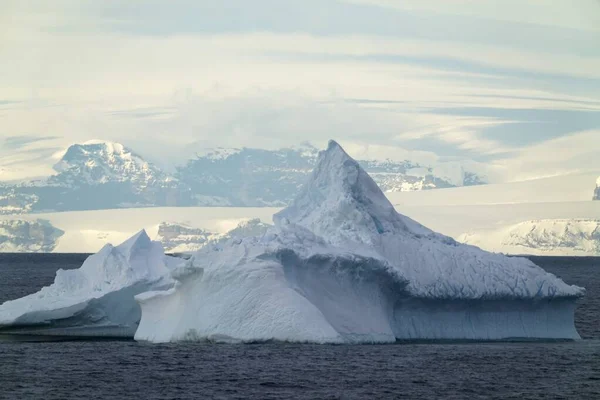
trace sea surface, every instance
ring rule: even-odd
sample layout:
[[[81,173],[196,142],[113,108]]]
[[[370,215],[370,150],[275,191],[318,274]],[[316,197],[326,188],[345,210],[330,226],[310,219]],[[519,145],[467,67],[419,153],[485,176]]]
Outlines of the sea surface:
[[[156,345],[131,341],[91,341],[35,342],[0,341],[0,399],[227,399],[231,398],[282,399],[392,399],[396,398],[417,399],[600,399],[600,258],[537,258],[531,258],[539,265],[570,283],[586,287],[587,295],[580,302],[576,315],[576,326],[583,340],[574,342],[402,343],[391,345],[320,345],[275,343],[234,345],[201,343]],[[86,255],[36,254],[0,254],[0,303],[31,293],[52,282],[57,268],[79,268]]]

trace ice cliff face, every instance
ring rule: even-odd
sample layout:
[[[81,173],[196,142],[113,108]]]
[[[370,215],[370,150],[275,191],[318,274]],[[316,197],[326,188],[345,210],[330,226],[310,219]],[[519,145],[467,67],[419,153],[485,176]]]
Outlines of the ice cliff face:
[[[140,309],[133,299],[136,294],[150,290],[170,287],[172,282],[168,272],[179,260],[166,256],[160,243],[151,241],[143,230],[117,247],[108,244],[96,254],[89,257],[78,270],[58,270],[53,284],[43,288],[38,292],[16,300],[6,302],[0,306],[0,332],[5,333],[33,334],[63,336],[118,336],[129,337],[133,336],[140,318]]]
[[[0,220],[0,252],[52,252],[57,245],[60,238],[65,232],[53,226],[49,221],[40,219],[31,220],[17,219]]]
[[[473,232],[463,235],[458,239],[462,242],[480,246],[493,251],[509,252],[515,254],[548,255],[595,256],[600,255],[600,221],[591,219],[545,219],[539,220],[525,221],[507,228],[493,231]]]

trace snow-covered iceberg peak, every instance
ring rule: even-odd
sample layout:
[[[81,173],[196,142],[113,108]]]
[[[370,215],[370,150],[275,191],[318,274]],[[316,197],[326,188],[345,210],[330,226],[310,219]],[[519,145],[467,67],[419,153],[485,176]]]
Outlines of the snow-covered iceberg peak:
[[[111,290],[118,289],[141,281],[150,282],[162,279],[169,272],[165,258],[164,251],[160,242],[154,242],[150,239],[145,230],[142,230],[118,246],[107,244],[97,253],[89,257],[83,264],[80,269],[72,270],[57,270],[57,277],[58,283],[64,283],[64,286],[68,286],[70,282],[76,281],[82,285],[81,290],[91,289],[95,292],[105,293]]]
[[[143,230],[118,246],[107,244],[97,253],[87,258],[79,269],[67,270],[59,269],[53,284],[43,288],[38,292],[0,305],[0,331],[16,333],[68,336],[122,336],[133,337],[140,318],[140,308],[134,300],[135,295],[148,290],[165,289],[173,284],[168,272],[180,261],[165,255],[161,244],[150,240],[146,232]]]
[[[274,216],[275,223],[280,226],[287,224],[300,226],[323,238],[327,243],[365,254],[376,254],[394,266],[409,283],[408,289],[412,295],[425,298],[447,299],[512,298],[576,297],[583,293],[582,289],[569,285],[538,267],[529,260],[509,257],[485,252],[475,247],[459,244],[451,238],[434,232],[409,218],[398,213],[368,174],[335,141],[330,141],[328,148],[319,154],[317,165],[303,190],[291,205]]]
[[[367,245],[373,245],[382,233],[407,233],[428,234],[432,232],[406,217],[399,215],[387,198],[373,180],[354,159],[349,156],[338,143],[331,140],[327,149],[319,154],[317,164],[308,181],[294,201],[289,207],[274,215],[275,224],[293,223],[305,227],[333,244],[342,244],[349,240]]]

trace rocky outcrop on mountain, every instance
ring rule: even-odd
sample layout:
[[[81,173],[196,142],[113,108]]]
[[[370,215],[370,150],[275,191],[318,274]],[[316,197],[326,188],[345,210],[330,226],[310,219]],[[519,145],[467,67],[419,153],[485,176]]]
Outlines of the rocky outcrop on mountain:
[[[159,224],[158,232],[154,240],[160,241],[167,252],[174,253],[183,253],[196,251],[207,245],[219,245],[233,239],[239,239],[252,236],[259,236],[266,232],[271,225],[263,223],[260,219],[256,218],[241,222],[233,229],[224,234],[210,231],[205,229],[192,227],[184,223],[176,222],[163,222]]]
[[[317,151],[311,148],[303,149],[284,149],[275,151],[243,148],[245,149],[220,149],[189,161],[186,165],[178,169],[177,177],[183,182],[191,187],[193,194],[208,195],[222,198],[225,203],[240,206],[283,206],[294,196],[313,166]]]
[[[59,238],[65,233],[49,223],[51,222],[41,219],[30,220],[18,219],[12,219],[10,220],[0,220],[0,252],[52,252],[58,243]]]
[[[600,200],[600,177],[599,177],[596,183],[596,187],[594,193],[593,200]]]
[[[190,206],[196,204],[189,188],[121,144],[109,142],[94,142],[83,144],[76,144],[69,147],[61,159],[54,167],[57,173],[44,181],[18,185],[13,189],[21,195],[37,197],[37,201],[29,205],[29,211],[39,212],[46,211],[65,211],[152,206]]]
[[[22,192],[17,188],[9,186],[4,186],[0,185],[0,215],[30,213],[39,199],[37,195]]]
[[[183,252],[195,251],[206,245],[210,240],[220,235],[204,229],[198,228],[194,228],[183,223],[171,222],[163,222],[159,224],[157,236],[156,234],[155,240],[162,242],[165,251],[174,253]]]

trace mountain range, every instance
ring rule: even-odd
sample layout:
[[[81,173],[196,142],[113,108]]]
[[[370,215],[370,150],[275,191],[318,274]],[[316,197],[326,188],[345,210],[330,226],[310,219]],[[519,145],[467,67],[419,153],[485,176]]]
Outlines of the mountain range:
[[[275,150],[249,148],[231,149],[218,148],[186,161],[172,173],[167,172],[144,158],[131,149],[119,143],[94,141],[88,143],[71,145],[54,166],[55,174],[47,178],[12,184],[0,182],[0,213],[5,214],[166,206],[270,206],[279,207],[287,205],[296,194],[315,164],[319,150],[308,144]],[[484,184],[487,180],[474,172],[466,170],[459,164],[445,165],[442,169],[406,160],[400,162],[389,160],[363,160],[359,162],[385,192],[428,190],[432,189]]]

